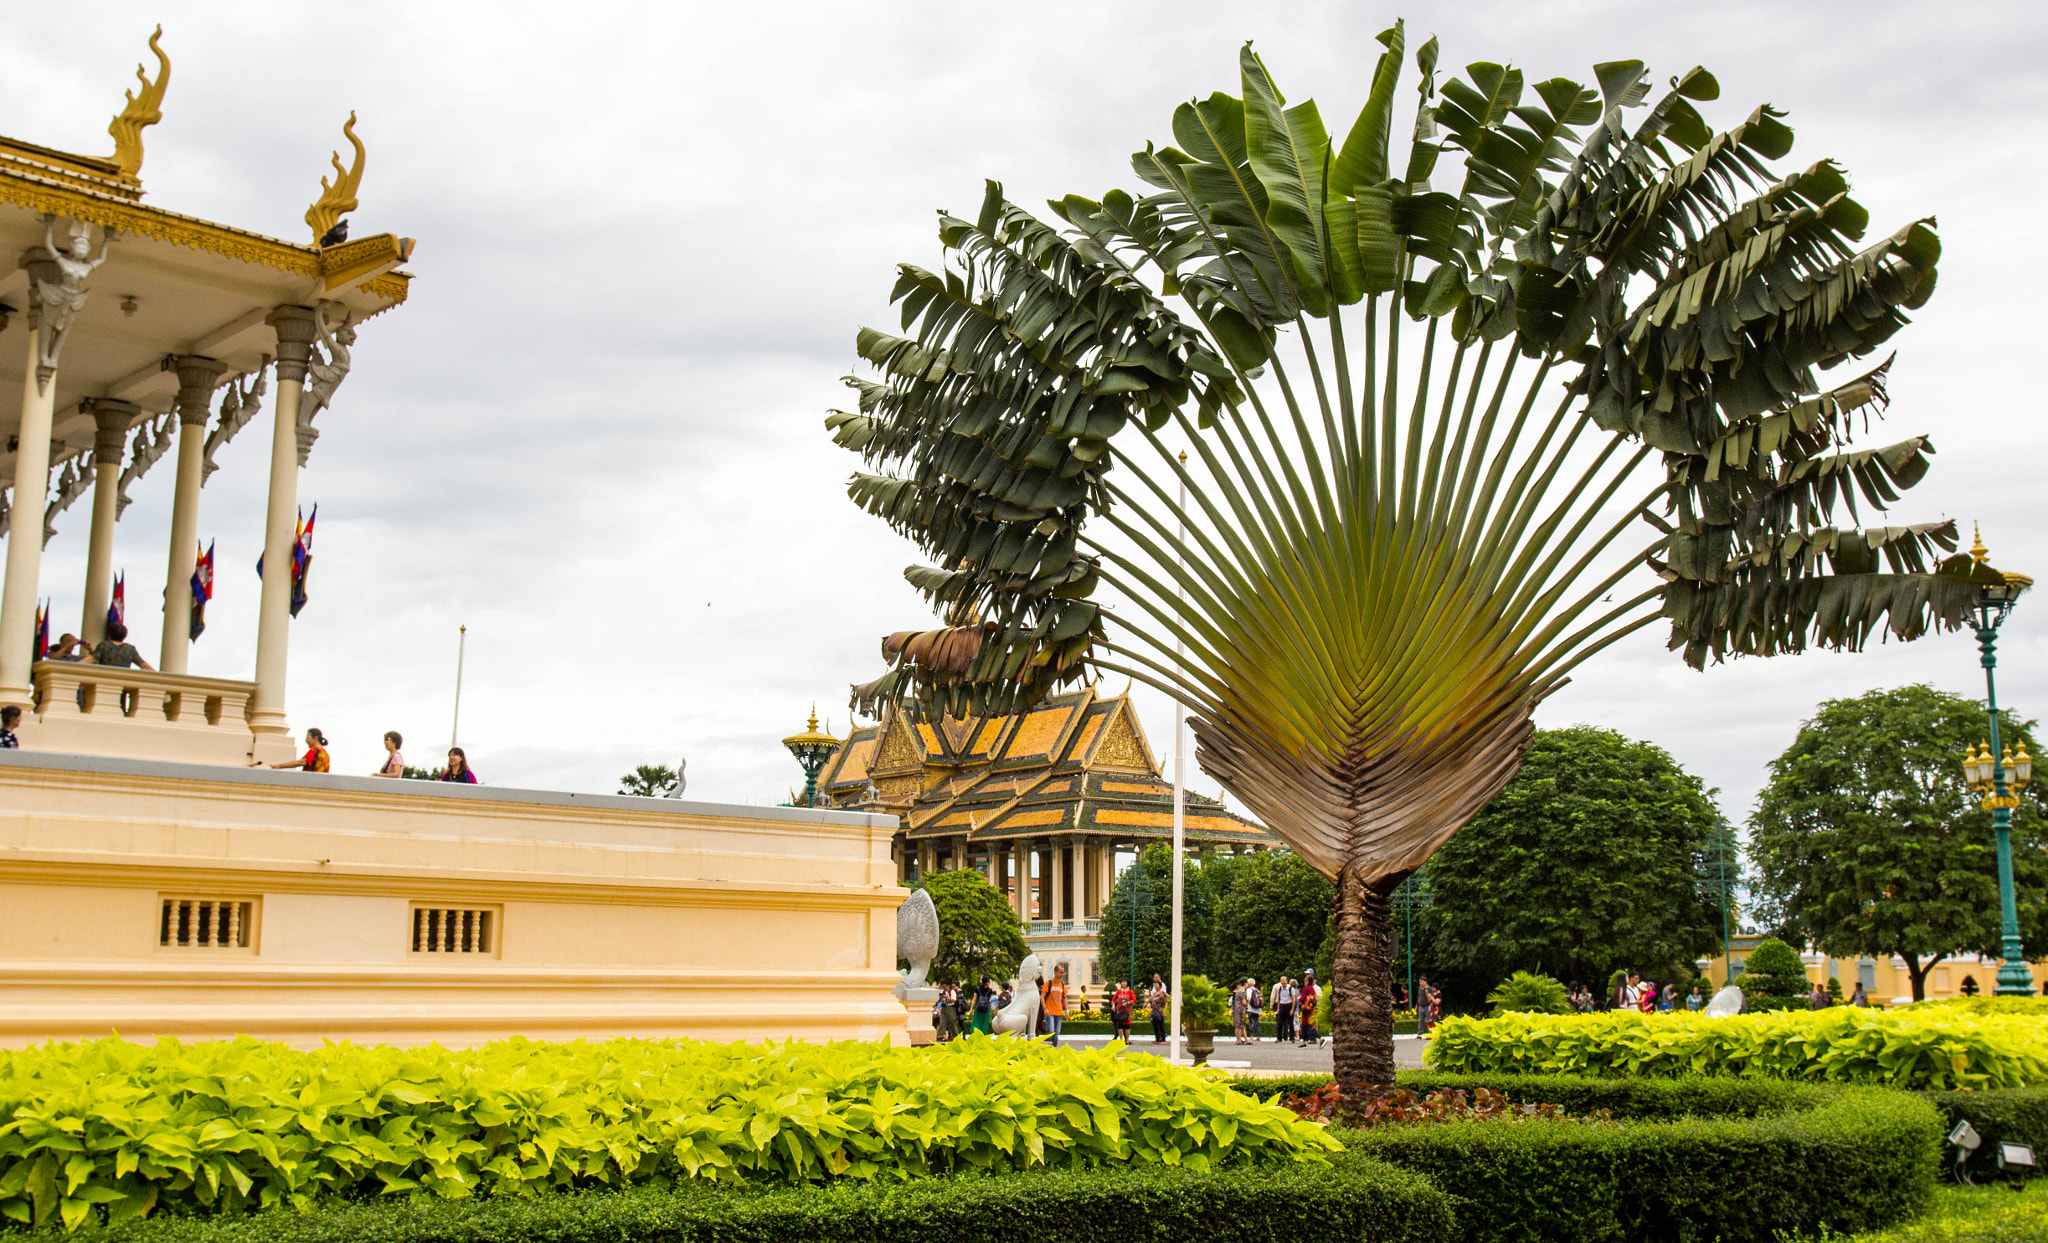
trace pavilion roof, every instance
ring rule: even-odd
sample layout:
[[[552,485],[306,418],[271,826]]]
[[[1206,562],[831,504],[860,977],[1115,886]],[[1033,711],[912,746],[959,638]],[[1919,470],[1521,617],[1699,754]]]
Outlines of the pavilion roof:
[[[931,721],[911,711],[892,708],[878,725],[855,729],[822,770],[818,788],[837,804],[897,811],[911,839],[964,836],[976,841],[1075,833],[1128,840],[1170,836],[1173,789],[1163,778],[1128,695],[1104,696],[1090,688],[1050,698],[1037,708],[1009,716]],[[1188,793],[1183,814],[1187,841],[1273,845],[1271,835],[1210,798]]]
[[[86,281],[91,296],[73,323],[57,372],[51,463],[92,450],[96,422],[79,404],[90,397],[136,402],[138,424],[175,405],[178,378],[166,361],[175,355],[203,355],[229,364],[221,382],[258,370],[275,352],[275,334],[264,318],[275,306],[328,304],[358,323],[406,300],[411,276],[398,268],[412,255],[413,239],[386,232],[323,248],[312,237],[300,244],[143,203],[141,130],[157,120],[170,64],[158,50],[161,71],[110,125],[117,152],[111,157],[80,155],[0,136],[0,387],[18,392],[24,382],[28,274],[12,260],[45,241],[45,215],[55,218],[56,241],[63,246],[71,220],[101,227],[114,237],[104,264]],[[343,131],[357,148],[355,168],[344,172],[337,156],[332,188],[322,180],[308,223],[354,209],[362,152],[351,130]],[[18,427],[19,403],[0,400],[0,482],[13,478],[12,436]],[[306,187],[313,192],[318,158],[305,160]]]

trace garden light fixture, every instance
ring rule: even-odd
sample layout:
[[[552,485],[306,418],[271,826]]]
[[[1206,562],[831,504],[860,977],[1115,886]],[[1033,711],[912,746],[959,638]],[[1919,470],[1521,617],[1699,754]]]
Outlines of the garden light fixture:
[[[2011,851],[2012,809],[2019,804],[2017,792],[2030,783],[2032,759],[2021,742],[2018,753],[2000,747],[1999,714],[1995,690],[1996,634],[2019,596],[2033,585],[2031,577],[1996,570],[1988,564],[1988,553],[1978,533],[1971,554],[1975,579],[1979,582],[1978,597],[1972,608],[1981,663],[1986,675],[1989,740],[1965,751],[1964,774],[1970,789],[1982,796],[1982,806],[1993,813],[2002,911],[2002,943],[1996,990],[2000,995],[2033,995],[2033,974],[2025,961],[2018,926]]]
[[[782,739],[783,744],[797,760],[806,777],[806,783],[803,806],[814,808],[817,804],[817,777],[842,741],[820,729],[813,704],[806,731]]]

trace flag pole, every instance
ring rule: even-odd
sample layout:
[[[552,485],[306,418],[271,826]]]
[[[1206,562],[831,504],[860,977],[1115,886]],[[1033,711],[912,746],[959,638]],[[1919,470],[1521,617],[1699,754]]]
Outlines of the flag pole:
[[[1183,1056],[1184,1036],[1182,1029],[1185,810],[1184,765],[1185,705],[1176,695],[1175,724],[1173,814],[1172,902],[1171,907],[1172,931],[1169,1060],[1178,1063]],[[1183,450],[1179,458],[1181,466],[1175,553],[1179,561],[1184,538],[1186,486],[1185,467],[1187,456]],[[1177,638],[1175,648],[1175,668],[1178,676],[1183,655],[1183,642]]]
[[[463,672],[464,657],[466,650],[466,624],[459,626],[458,660],[455,683],[453,719],[451,725],[451,735],[450,750],[456,749],[459,733],[460,700]]]

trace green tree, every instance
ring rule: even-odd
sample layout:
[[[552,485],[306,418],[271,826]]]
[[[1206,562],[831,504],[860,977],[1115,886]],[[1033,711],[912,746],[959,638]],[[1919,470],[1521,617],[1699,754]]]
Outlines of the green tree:
[[[1239,54],[1240,92],[1187,101],[1132,161],[1145,190],[1057,200],[1051,225],[989,188],[973,219],[940,214],[940,270],[899,266],[900,332],[862,329],[855,344],[880,380],[854,379],[859,408],[826,419],[835,439],[873,467],[848,485],[855,502],[917,543],[927,562],[906,571],[939,623],[884,640],[888,671],[853,694],[861,709],[912,700],[930,716],[1016,712],[1092,675],[1126,674],[1189,706],[1203,769],[1336,886],[1335,1075],[1346,1084],[1393,1082],[1388,894],[1507,785],[1528,743],[1535,706],[1605,645],[1661,620],[1688,662],[1860,644],[1886,628],[1902,639],[1963,620],[1975,589],[1952,524],[1837,527],[1847,500],[1880,512],[1928,469],[1924,439],[1852,451],[1848,439],[1886,404],[1886,363],[1824,390],[1817,370],[1871,354],[1933,290],[1940,245],[1927,219],[1873,241],[1837,163],[1778,168],[1793,134],[1767,105],[1718,133],[1696,106],[1720,90],[1701,68],[1659,80],[1635,60],[1595,65],[1590,85],[1479,61],[1440,76],[1435,39],[1415,51],[1415,113],[1405,116],[1406,33],[1397,23],[1360,94],[1366,105],[1346,135],[1329,134],[1313,101],[1288,102],[1249,45]]]
[[[1108,902],[1101,913],[1097,942],[1104,981],[1114,981],[1130,975],[1132,985],[1149,984],[1153,973],[1171,979],[1171,847],[1166,842],[1153,842],[1116,877]],[[1183,911],[1183,971],[1204,970],[1210,962],[1213,901],[1208,870],[1191,862],[1184,870]]]
[[[1214,896],[1208,931],[1209,956],[1205,964],[1217,979],[1231,981],[1249,977],[1268,987],[1283,974],[1299,980],[1306,969],[1317,965],[1327,933],[1333,888],[1328,880],[1292,852],[1273,851],[1217,860],[1201,869]]]
[[[637,765],[634,771],[620,778],[618,793],[622,795],[649,797],[664,797],[674,790],[677,782],[677,773],[665,765]]]
[[[940,944],[928,977],[935,981],[954,981],[971,987],[983,978],[1008,980],[1029,951],[1023,938],[1023,927],[1007,900],[976,870],[936,872],[922,878],[917,886],[930,894],[940,925]]]
[[[1689,974],[1692,961],[1719,948],[1722,928],[1717,887],[1703,884],[1699,866],[1722,821],[1707,791],[1660,748],[1605,729],[1579,726],[1537,732],[1519,773],[1481,813],[1432,857],[1429,868],[1432,904],[1418,914],[1434,969],[1460,977],[1461,995],[1473,998],[1515,969],[1596,985],[1614,970],[1632,968],[1662,983]]]
[[[1964,749],[1988,733],[1984,702],[1917,685],[1824,702],[1771,769],[1750,824],[1750,853],[1769,915],[1836,957],[1896,955],[1905,960],[1915,1000],[1922,999],[1928,971],[1954,953],[2000,953],[2001,921],[1992,818],[1963,782],[1960,764]],[[2039,786],[2024,792],[2014,813],[2013,864],[2023,944],[2030,957],[2048,950],[2048,841]],[[2033,749],[2032,724],[2001,713],[2000,736]]]
[[[1747,1008],[1752,1011],[1798,1008],[1806,1004],[1811,986],[1797,951],[1778,937],[1765,937],[1744,960],[1744,971],[1737,981],[1743,992]]]

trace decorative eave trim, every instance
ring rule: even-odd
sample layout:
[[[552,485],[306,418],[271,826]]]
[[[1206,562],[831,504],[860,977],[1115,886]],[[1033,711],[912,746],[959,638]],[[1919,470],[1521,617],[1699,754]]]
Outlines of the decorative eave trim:
[[[357,274],[373,272],[410,257],[414,240],[386,233],[325,252],[310,246],[300,246],[252,232],[56,184],[0,166],[0,203],[64,216],[308,278],[319,279],[330,289],[349,283]],[[364,293],[402,305],[409,292],[410,273],[386,270],[357,286]]]

